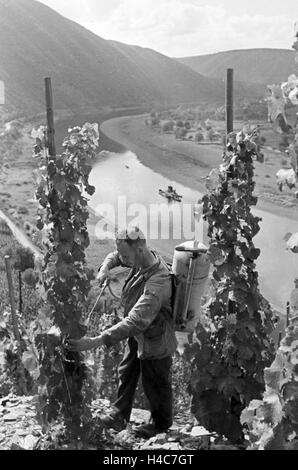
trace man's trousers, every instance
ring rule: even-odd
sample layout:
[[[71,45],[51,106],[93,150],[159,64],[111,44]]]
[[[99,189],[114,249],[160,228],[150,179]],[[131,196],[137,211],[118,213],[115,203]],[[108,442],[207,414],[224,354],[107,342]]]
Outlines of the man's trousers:
[[[143,390],[149,402],[151,411],[151,417],[155,425],[162,430],[168,429],[172,424],[172,405],[173,401],[171,379],[171,370],[172,360],[171,356],[160,359],[139,359],[137,355],[137,341],[133,338],[129,338],[126,347],[123,359],[119,366],[119,385],[117,393],[118,398],[113,404],[120,412],[121,416],[128,422],[132,411],[134,397],[140,375],[142,379]]]

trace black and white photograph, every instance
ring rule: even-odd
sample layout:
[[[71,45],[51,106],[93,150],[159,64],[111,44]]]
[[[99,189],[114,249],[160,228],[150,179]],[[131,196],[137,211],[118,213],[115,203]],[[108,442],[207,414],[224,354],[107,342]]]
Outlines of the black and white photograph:
[[[122,465],[130,468],[152,465],[200,465],[202,451],[298,450],[298,0],[252,0],[245,2],[233,0],[0,0],[0,450],[45,451],[92,451],[98,465]]]

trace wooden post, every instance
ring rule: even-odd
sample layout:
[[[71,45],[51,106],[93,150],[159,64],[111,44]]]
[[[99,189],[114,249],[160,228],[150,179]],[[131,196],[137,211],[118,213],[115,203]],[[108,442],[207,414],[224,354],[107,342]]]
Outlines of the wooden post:
[[[21,316],[22,313],[22,278],[21,273],[22,275],[21,271],[18,272],[19,278],[19,312]]]
[[[51,82],[51,78],[47,77],[45,79],[45,95],[46,99],[47,121],[48,142],[49,150],[49,155],[53,157],[57,156],[56,155],[55,136],[54,120],[53,103],[52,89]]]
[[[20,336],[18,328],[18,323],[17,319],[15,303],[14,288],[12,278],[11,268],[10,261],[10,256],[5,256],[5,263],[7,276],[9,293],[11,307],[12,319],[13,326],[14,336],[19,345],[20,343]]]
[[[233,84],[234,70],[229,68],[228,70],[227,68],[226,83],[226,129],[227,135],[231,132],[233,131],[233,122],[234,118],[233,107]]]
[[[24,367],[22,363],[22,351],[20,333],[19,333],[17,316],[16,312],[15,303],[14,290],[11,271],[10,258],[9,256],[5,256],[5,263],[7,276],[9,293],[11,306],[12,318],[14,336],[17,343],[18,352],[20,364],[19,371],[21,377],[20,386],[23,394],[27,395],[28,391],[27,392],[27,387]]]
[[[290,302],[288,301],[286,305],[286,327],[290,326],[289,325],[290,309]]]

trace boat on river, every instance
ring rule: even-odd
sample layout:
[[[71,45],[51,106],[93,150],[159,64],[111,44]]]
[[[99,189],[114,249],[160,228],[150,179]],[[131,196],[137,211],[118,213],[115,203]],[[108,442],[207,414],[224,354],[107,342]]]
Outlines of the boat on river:
[[[181,202],[182,198],[182,195],[177,194],[176,190],[173,189],[172,186],[168,186],[168,189],[166,190],[159,189],[159,194],[164,197],[166,197],[169,201],[172,200],[179,202]]]

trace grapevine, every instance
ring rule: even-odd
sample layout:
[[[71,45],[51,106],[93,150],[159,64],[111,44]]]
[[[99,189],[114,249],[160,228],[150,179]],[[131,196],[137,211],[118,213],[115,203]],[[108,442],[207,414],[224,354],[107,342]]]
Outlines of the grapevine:
[[[266,388],[263,396],[263,400],[253,400],[242,413],[241,418],[242,423],[248,428],[248,435],[250,443],[250,449],[255,450],[298,450],[298,316],[291,318],[291,319],[284,338],[281,343],[274,360],[271,366],[265,370],[265,378]]]
[[[256,155],[256,147],[252,140],[253,135],[245,135],[241,132],[237,135],[233,133],[228,136],[228,144],[223,156],[223,162],[219,169],[212,170],[207,181],[208,193],[203,197],[204,209],[204,219],[208,221],[211,257],[214,267],[212,280],[215,286],[215,295],[207,304],[208,328],[198,327],[197,340],[191,347],[189,353],[193,371],[189,390],[192,396],[192,410],[201,425],[228,438],[233,442],[243,442],[243,436],[240,413],[253,398],[260,398],[264,389],[264,368],[272,362],[274,351],[274,345],[269,336],[274,327],[274,318],[269,304],[258,290],[258,276],[255,263],[261,252],[254,246],[253,239],[258,232],[260,219],[252,214],[251,207],[256,205],[257,199],[253,194],[255,184],[253,179],[254,175],[253,159]]]
[[[94,194],[95,188],[88,182],[92,161],[95,157],[99,139],[98,126],[87,123],[81,128],[77,127],[69,130],[63,144],[62,155],[54,156],[49,155],[46,128],[42,127],[31,134],[36,140],[33,156],[39,160],[39,170],[34,173],[37,185],[36,197],[40,205],[37,227],[40,231],[40,240],[46,249],[42,271],[42,282],[45,290],[50,316],[53,321],[53,328],[45,335],[38,335],[35,340],[40,354],[41,370],[39,379],[40,405],[39,413],[45,426],[61,414],[70,435],[79,438],[85,435],[87,422],[90,417],[91,384],[87,368],[79,353],[68,351],[65,347],[65,341],[69,338],[80,339],[87,330],[82,321],[86,313],[87,297],[91,287],[90,282],[92,275],[86,265],[84,250],[89,246],[89,238],[87,228],[88,210],[87,205],[88,201],[87,196]]]
[[[247,427],[250,446],[249,448],[255,450],[298,450],[298,320],[296,308],[294,307],[285,336],[280,345],[273,362],[269,368],[265,369],[265,383],[266,387],[262,400],[253,400],[243,411],[241,417],[241,422]],[[286,83],[282,84],[282,94],[284,99],[295,100],[295,95],[294,90],[296,86],[295,75],[291,75]],[[287,249],[291,250],[293,253],[297,253],[297,233],[293,235],[289,232],[285,237],[287,244]],[[295,24],[295,39],[296,41],[292,47],[297,50],[297,39],[298,35],[297,28]],[[295,147],[291,146],[295,157]]]

